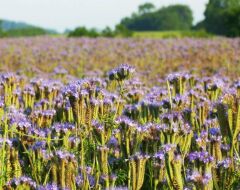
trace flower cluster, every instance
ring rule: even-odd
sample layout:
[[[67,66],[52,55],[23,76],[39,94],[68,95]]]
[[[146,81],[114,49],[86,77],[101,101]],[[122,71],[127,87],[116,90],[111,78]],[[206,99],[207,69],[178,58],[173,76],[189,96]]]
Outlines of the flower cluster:
[[[190,39],[172,41],[168,40],[131,40],[121,39],[113,40],[103,39],[99,40],[93,39],[70,39],[66,42],[63,38],[50,39],[26,39],[10,40],[4,45],[11,47],[9,52],[2,49],[3,46],[0,42],[0,59],[4,63],[0,65],[12,65],[9,69],[18,65],[22,68],[21,62],[36,64],[38,69],[30,67],[16,73],[0,73],[0,189],[29,189],[34,190],[57,189],[131,189],[135,190],[144,189],[238,189],[240,185],[240,164],[239,160],[240,148],[240,102],[239,79],[236,73],[236,67],[239,62],[239,40],[224,39],[200,41],[194,41]],[[129,65],[123,64],[107,72],[110,66],[115,65],[120,61],[128,61]],[[224,66],[227,61],[233,65],[225,70],[217,70]],[[179,69],[183,68],[181,73],[170,73]],[[92,63],[97,70],[89,72],[93,67]],[[29,51],[29,42],[33,48]],[[53,63],[46,67],[45,63]],[[107,63],[100,66],[99,62]],[[135,68],[140,71],[135,74]],[[61,44],[66,43],[69,48]],[[198,72],[203,69],[203,73]]]

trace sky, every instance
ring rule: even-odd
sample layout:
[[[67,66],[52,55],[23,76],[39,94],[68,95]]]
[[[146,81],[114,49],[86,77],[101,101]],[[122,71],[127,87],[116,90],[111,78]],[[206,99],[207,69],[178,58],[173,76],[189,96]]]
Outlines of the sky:
[[[93,28],[102,29],[106,26],[114,27],[123,17],[129,16],[135,11],[137,11],[139,5],[146,2],[150,2],[154,4],[157,8],[159,7],[166,6],[172,4],[185,4],[190,6],[193,11],[194,17],[194,23],[198,22],[204,18],[203,13],[205,9],[205,6],[208,0],[0,0],[0,18],[5,19],[17,21],[23,21],[34,25],[57,30],[57,31],[62,32],[66,29],[72,29],[78,26],[95,27]]]

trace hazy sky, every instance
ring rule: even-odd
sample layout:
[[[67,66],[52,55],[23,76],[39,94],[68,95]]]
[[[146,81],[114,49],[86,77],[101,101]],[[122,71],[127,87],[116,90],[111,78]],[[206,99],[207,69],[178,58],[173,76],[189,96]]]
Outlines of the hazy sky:
[[[101,29],[108,25],[112,27],[119,22],[121,18],[131,15],[132,12],[137,10],[138,5],[142,4],[146,2],[150,2],[154,3],[158,7],[165,6],[171,4],[186,4],[190,6],[194,13],[194,23],[202,19],[205,6],[208,0],[0,0],[0,18],[8,19],[18,21],[23,21],[32,24],[44,27],[55,29],[59,31],[63,31],[67,28],[71,29],[75,27],[84,25],[88,27],[95,27]]]

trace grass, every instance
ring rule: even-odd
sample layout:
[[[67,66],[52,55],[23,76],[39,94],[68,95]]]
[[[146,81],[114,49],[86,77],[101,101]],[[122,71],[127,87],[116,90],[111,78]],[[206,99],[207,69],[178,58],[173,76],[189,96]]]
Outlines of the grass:
[[[138,32],[134,32],[133,37],[140,38],[156,38],[160,39],[171,38],[183,38],[187,37],[194,38],[206,38],[213,37],[213,35],[206,32],[207,31],[200,30],[202,31],[148,31]]]

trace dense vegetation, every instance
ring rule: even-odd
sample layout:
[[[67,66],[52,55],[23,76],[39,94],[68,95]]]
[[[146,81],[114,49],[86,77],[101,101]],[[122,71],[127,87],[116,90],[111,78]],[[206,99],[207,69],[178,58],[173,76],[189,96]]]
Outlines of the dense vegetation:
[[[153,5],[152,4],[152,9],[147,2],[147,4],[140,6],[139,5],[139,9],[138,13],[133,14],[131,17],[124,18],[121,22],[122,26],[123,25],[130,30],[137,31],[141,31],[172,30],[187,30],[191,29],[192,25],[193,18],[191,9],[188,6],[184,5],[173,5],[166,7],[164,7],[158,10],[153,9]]]
[[[169,38],[173,39],[180,38],[211,38],[216,37],[212,34],[208,33],[204,30],[200,30],[182,31],[183,30],[178,31],[174,30],[175,31],[145,31],[135,32],[133,33],[133,37],[140,38],[148,38],[161,39],[165,39]]]
[[[133,39],[111,39],[101,38],[95,39],[83,38],[82,39],[39,37],[35,38],[0,39],[0,87],[0,189],[9,190],[56,190],[71,189],[75,190],[100,189],[163,190],[187,189],[198,190],[225,189],[240,189],[240,66],[240,39],[217,38],[213,39],[171,39],[165,40]]]
[[[57,65],[61,64],[64,68],[68,69],[71,75],[79,77],[91,75],[91,71],[94,69],[97,73],[105,71],[122,63],[127,62],[136,67],[139,71],[145,73],[141,76],[145,81],[151,83],[156,82],[158,78],[169,72],[181,69],[186,70],[195,70],[193,69],[204,70],[213,73],[217,72],[219,68],[224,68],[220,71],[236,77],[240,71],[238,66],[240,51],[239,44],[239,40],[219,38],[207,39],[167,39],[163,40],[153,39],[137,39],[133,38],[127,39],[118,38],[114,39],[100,38],[93,39],[85,38],[80,39],[76,38],[70,38],[66,39],[62,37],[58,38],[42,37],[41,38],[17,39],[0,39],[0,70],[5,71],[17,70],[31,76],[35,73],[42,74],[52,72]],[[211,64],[206,64],[210,60]],[[31,48],[28,47],[31,43]]]
[[[16,22],[4,20],[0,20],[0,37],[14,37],[31,36],[39,36],[49,34],[56,34],[56,31],[33,26],[25,23],[20,22]]]
[[[75,28],[75,29],[66,33],[70,37],[89,37],[93,38],[100,37],[131,37],[135,32],[158,31],[171,31],[170,33],[163,35],[168,37],[170,36],[177,37],[181,36],[186,37],[208,37],[212,35],[219,35],[231,37],[235,37],[240,36],[240,0],[209,0],[204,13],[205,19],[194,26],[193,23],[193,15],[191,9],[186,5],[172,5],[165,7],[157,8],[151,3],[146,3],[139,6],[138,11],[134,13],[129,17],[124,18],[119,22],[114,29],[107,27],[103,30],[89,29],[83,26]],[[48,34],[56,34],[55,31],[34,26],[23,23],[13,22],[12,21],[0,20],[0,37],[9,37],[32,36],[38,36]],[[171,32],[174,31],[180,31],[181,35],[174,35],[178,32],[173,33]],[[142,36],[147,33],[142,33],[141,36]],[[193,33],[192,30],[195,30]],[[197,33],[196,30],[199,30]]]
[[[2,34],[2,37],[14,37],[31,36],[39,36],[48,34],[47,31],[41,28],[33,27],[29,28],[15,29],[13,29],[6,31],[2,31],[0,34],[0,38],[1,36]]]
[[[205,19],[199,23],[195,26],[192,25],[193,18],[191,10],[188,6],[182,5],[173,5],[166,7],[156,9],[154,5],[150,3],[147,3],[139,6],[139,9],[137,13],[133,13],[131,17],[127,17],[121,20],[121,24],[130,30],[135,31],[168,31],[177,30],[175,31],[184,30],[196,29],[204,30],[210,33],[214,34],[227,36],[232,37],[240,36],[240,0],[210,0],[206,7],[205,13]]]
[[[205,19],[196,26],[196,28],[204,28],[209,32],[213,33],[214,34],[223,35],[231,37],[240,36],[240,0],[210,0],[205,11]]]
[[[29,28],[34,27],[34,26],[27,24],[23,22],[16,22],[3,19],[0,19],[0,27],[1,29],[6,31],[14,29],[18,29]]]
[[[82,27],[76,29],[69,34],[72,36],[103,37],[108,37],[121,36],[126,37],[131,36],[132,33],[129,31],[136,32],[157,31],[183,31],[181,36],[184,36],[185,33],[187,37],[195,37],[194,34],[198,34],[202,37],[208,37],[214,34],[217,35],[221,35],[231,37],[235,37],[240,36],[240,0],[210,0],[206,7],[205,13],[205,19],[197,24],[198,25],[193,26],[193,17],[191,9],[185,5],[172,5],[158,9],[151,3],[147,3],[140,5],[137,12],[132,14],[132,16],[130,17],[123,18],[118,26],[121,30],[117,32],[107,28],[101,32],[97,32],[97,31],[93,29],[87,30],[86,28]],[[198,30],[200,32],[192,32],[191,29]],[[171,32],[167,35],[165,36],[172,36]],[[145,33],[142,33],[142,37]]]
[[[75,30],[69,32],[68,35],[70,37],[88,37],[92,38],[101,37],[128,37],[132,36],[132,31],[129,30],[124,26],[120,24],[118,24],[117,26],[116,24],[115,30],[113,30],[109,27],[107,27],[101,31],[97,31],[96,29],[92,28],[93,29],[88,29],[85,27],[78,27],[74,29]]]

